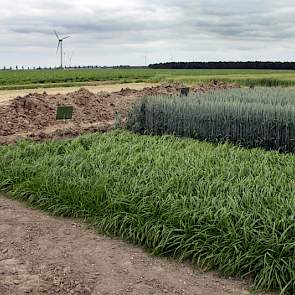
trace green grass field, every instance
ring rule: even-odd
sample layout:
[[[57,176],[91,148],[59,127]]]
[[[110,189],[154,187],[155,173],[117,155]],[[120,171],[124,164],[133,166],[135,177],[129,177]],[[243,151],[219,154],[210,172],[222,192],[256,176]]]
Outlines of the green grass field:
[[[24,71],[20,70],[16,71],[0,71],[0,89],[21,89],[42,87],[57,87],[86,85],[105,82],[114,83],[152,82],[183,81],[184,83],[191,84],[206,82],[216,79],[229,82],[235,82],[244,85],[256,84],[258,86],[295,86],[295,71],[253,70],[175,70],[135,69],[94,69],[92,70],[82,69],[80,70],[34,70]]]
[[[151,249],[154,254],[174,256],[182,260],[190,259],[196,264],[207,269],[216,269],[221,273],[241,277],[252,278],[256,288],[281,290],[282,294],[286,291],[293,295],[295,291],[295,195],[294,174],[295,156],[266,151],[258,149],[246,150],[227,144],[217,145],[169,136],[142,136],[123,131],[114,131],[110,133],[82,136],[72,140],[56,142],[40,143],[21,142],[13,146],[0,146],[0,190],[15,198],[27,201],[32,206],[43,209],[57,215],[85,218],[94,223],[102,232],[118,236]]]

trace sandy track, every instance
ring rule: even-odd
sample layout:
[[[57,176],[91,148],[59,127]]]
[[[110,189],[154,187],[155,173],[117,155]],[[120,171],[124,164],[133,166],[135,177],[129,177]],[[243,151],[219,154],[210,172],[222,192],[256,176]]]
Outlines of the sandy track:
[[[152,257],[141,249],[122,241],[109,238],[98,234],[81,223],[73,220],[51,217],[41,212],[27,208],[23,204],[0,196],[0,295],[27,294],[77,294],[110,295],[144,295],[161,294],[193,295],[250,294],[245,283],[231,279],[224,279],[213,273],[203,273],[193,270],[190,265],[179,264],[174,261]]]
[[[123,88],[129,88],[139,90],[143,89],[145,87],[150,87],[158,84],[144,83],[126,83],[124,84],[109,84],[93,86],[86,86],[68,87],[46,88],[27,89],[17,90],[0,90],[0,102],[7,101],[12,99],[18,96],[24,96],[30,93],[41,93],[46,92],[49,94],[65,94],[71,92],[76,91],[83,87],[94,93],[102,91],[112,92],[119,91]]]

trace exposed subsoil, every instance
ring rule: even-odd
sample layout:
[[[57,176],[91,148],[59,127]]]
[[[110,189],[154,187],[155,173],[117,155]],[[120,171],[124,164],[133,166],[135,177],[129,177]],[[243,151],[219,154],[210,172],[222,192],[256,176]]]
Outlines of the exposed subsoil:
[[[77,91],[64,94],[32,93],[24,96],[19,96],[12,100],[0,103],[0,144],[10,143],[25,138],[37,139],[54,138],[61,138],[71,136],[75,136],[83,132],[94,132],[100,130],[104,131],[109,129],[114,125],[116,117],[116,113],[120,113],[121,122],[125,121],[130,108],[137,98],[150,95],[168,95],[179,94],[183,84],[179,83],[157,85],[153,87],[146,87],[140,90],[126,88],[116,92],[102,92],[94,93],[84,88]],[[199,85],[191,88],[191,92],[201,92],[238,87],[237,85],[214,81],[207,85]],[[56,120],[56,113],[57,107],[62,105],[72,105],[74,109],[73,118],[68,123]]]
[[[50,217],[40,211],[27,208],[22,204],[0,195],[0,295],[44,294],[55,294],[130,295],[161,295],[165,294],[178,295],[216,295],[229,294],[236,295],[249,294],[250,284],[230,278],[221,278],[215,272],[206,273],[193,269],[191,265],[165,259],[152,257],[141,248],[133,246],[125,242],[97,234],[95,230],[76,220]]]

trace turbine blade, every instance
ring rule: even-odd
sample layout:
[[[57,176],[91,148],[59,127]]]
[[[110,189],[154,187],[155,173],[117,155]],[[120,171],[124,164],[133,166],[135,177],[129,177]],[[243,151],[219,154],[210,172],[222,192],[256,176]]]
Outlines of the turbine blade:
[[[69,36],[67,36],[63,38],[60,40],[64,40],[71,37]]]
[[[54,33],[56,36],[59,41],[60,39],[56,31],[54,31]]]

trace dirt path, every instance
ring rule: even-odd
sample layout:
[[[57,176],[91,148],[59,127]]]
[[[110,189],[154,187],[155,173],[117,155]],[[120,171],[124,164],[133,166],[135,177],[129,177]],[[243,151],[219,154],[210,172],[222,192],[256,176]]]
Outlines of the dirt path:
[[[49,94],[64,94],[75,91],[79,90],[82,86],[78,86],[74,87],[68,87],[46,88],[27,89],[17,90],[0,90],[0,102],[8,101],[18,96],[24,96],[30,93],[41,93],[46,92]],[[96,93],[101,91],[112,92],[119,91],[123,88],[129,88],[133,89],[140,90],[144,88],[153,86],[158,84],[144,83],[126,83],[124,84],[110,84],[91,86],[83,86],[83,88],[87,89],[92,92]]]
[[[250,294],[245,283],[231,279],[221,279],[214,273],[203,273],[193,270],[191,266],[184,264],[179,264],[174,261],[152,257],[141,249],[119,240],[115,240],[98,234],[81,223],[69,219],[53,218],[41,212],[27,208],[22,204],[0,196],[0,295],[27,294],[58,294],[141,295],[163,294],[192,295]]]

